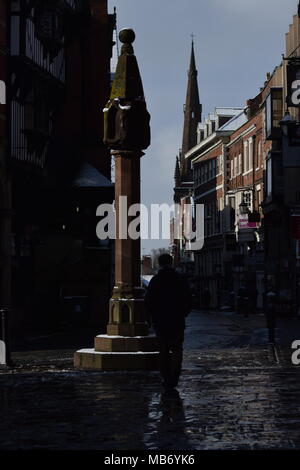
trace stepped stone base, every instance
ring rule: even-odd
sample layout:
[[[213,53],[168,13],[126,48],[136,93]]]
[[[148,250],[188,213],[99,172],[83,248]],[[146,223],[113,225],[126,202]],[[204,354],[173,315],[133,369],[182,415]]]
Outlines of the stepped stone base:
[[[141,351],[135,352],[111,352],[97,351],[94,349],[82,349],[74,353],[74,366],[79,369],[114,370],[159,370],[159,352],[145,352]]]
[[[127,336],[103,335],[99,335],[95,337],[94,343],[95,351],[101,352],[136,352],[140,351],[147,352],[153,352],[157,351],[157,342],[155,336],[133,336],[135,337]]]

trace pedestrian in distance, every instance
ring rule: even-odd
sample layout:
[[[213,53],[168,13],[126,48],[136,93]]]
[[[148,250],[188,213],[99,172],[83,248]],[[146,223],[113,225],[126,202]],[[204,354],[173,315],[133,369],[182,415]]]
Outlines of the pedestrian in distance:
[[[160,355],[160,370],[164,383],[165,389],[172,389],[177,386],[179,379],[182,365],[185,319],[190,312],[192,299],[188,282],[184,276],[176,271],[173,267],[173,259],[171,255],[167,254],[163,254],[158,258],[159,268],[158,273],[151,279],[145,297],[145,305],[149,324],[152,324],[157,338]]]

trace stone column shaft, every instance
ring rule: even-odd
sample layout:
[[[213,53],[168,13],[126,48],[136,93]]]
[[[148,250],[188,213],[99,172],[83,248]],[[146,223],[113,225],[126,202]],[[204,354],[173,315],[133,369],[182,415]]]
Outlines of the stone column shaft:
[[[115,261],[115,284],[122,289],[122,286],[128,289],[134,289],[140,286],[140,275],[141,271],[140,264],[140,239],[133,240],[128,235],[128,227],[131,221],[137,217],[128,217],[128,210],[132,204],[140,204],[140,158],[143,152],[127,152],[126,154],[121,152],[115,152],[115,172],[116,176],[115,187],[116,221]],[[124,226],[127,237],[124,239],[120,238],[120,218],[126,222]],[[127,206],[119,205],[120,197],[127,197]]]

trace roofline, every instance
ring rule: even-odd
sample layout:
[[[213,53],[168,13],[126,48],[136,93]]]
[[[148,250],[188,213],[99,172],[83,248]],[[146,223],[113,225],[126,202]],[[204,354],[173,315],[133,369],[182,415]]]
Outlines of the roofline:
[[[221,142],[222,138],[223,137],[227,137],[231,135],[231,134],[236,131],[218,131],[218,130],[212,134],[204,140],[191,149],[186,153],[184,158],[187,159],[193,156],[193,154],[197,152],[210,143],[214,141],[214,139],[218,139],[217,143]]]
[[[210,147],[209,147],[202,152],[201,155],[199,155],[195,156],[192,160],[193,165],[197,163],[201,160],[201,158],[211,151],[212,150],[216,148],[222,142],[221,140],[217,140],[215,144]]]

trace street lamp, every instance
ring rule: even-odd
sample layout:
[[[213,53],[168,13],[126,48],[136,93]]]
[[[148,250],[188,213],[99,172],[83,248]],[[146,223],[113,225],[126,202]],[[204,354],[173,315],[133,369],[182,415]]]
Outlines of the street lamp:
[[[282,131],[282,134],[286,137],[290,136],[289,135],[289,130],[290,126],[295,124],[296,122],[291,116],[288,110],[287,109],[283,118],[280,122],[280,126]]]

